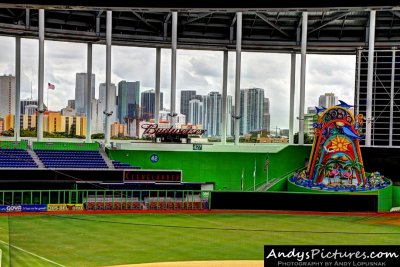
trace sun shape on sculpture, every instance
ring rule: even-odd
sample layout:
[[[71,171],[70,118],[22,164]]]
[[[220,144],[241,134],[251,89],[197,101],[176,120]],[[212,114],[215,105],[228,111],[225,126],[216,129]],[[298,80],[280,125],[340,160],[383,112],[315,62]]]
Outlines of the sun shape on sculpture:
[[[336,136],[336,137],[332,139],[330,148],[334,150],[335,152],[342,151],[348,151],[348,145],[351,143],[344,137]]]

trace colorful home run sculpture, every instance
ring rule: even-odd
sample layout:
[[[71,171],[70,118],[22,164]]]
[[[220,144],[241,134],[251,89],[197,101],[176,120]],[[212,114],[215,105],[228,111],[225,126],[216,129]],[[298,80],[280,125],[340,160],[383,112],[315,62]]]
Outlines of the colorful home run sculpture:
[[[296,172],[291,181],[299,185],[321,189],[332,189],[341,191],[368,190],[382,188],[390,184],[390,182],[378,173],[372,173],[368,178],[365,172],[360,149],[359,142],[363,137],[362,132],[362,128],[364,121],[363,115],[359,114],[355,117],[349,108],[352,107],[339,99],[340,104],[330,108],[320,108],[316,107],[318,117],[317,122],[313,124],[314,130],[314,141],[310,155],[308,166],[306,171]]]

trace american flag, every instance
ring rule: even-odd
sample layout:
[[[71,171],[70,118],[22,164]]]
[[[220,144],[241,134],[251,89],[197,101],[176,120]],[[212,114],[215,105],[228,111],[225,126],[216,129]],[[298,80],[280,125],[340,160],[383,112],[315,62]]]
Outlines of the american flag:
[[[50,83],[48,83],[48,89],[55,90],[55,85]]]

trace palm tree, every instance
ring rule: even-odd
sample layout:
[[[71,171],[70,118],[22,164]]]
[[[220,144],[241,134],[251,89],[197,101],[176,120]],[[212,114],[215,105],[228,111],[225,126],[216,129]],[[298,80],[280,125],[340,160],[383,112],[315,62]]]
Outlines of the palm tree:
[[[330,170],[330,165],[326,164],[317,163],[316,167],[318,170],[318,175],[319,177],[322,173],[323,174],[323,178],[328,177],[329,181],[329,184],[331,184],[331,177],[329,177],[329,173],[331,169]]]
[[[347,171],[351,173],[351,176],[347,177],[349,178],[353,178],[353,170],[355,169],[359,172],[361,172],[361,168],[363,168],[363,165],[357,160],[353,160],[355,161],[351,161],[347,162],[345,166]]]
[[[336,178],[339,174],[340,177],[340,170],[336,169],[339,167],[341,167],[343,162],[336,156],[337,157],[332,157],[328,160],[327,164],[330,168],[330,175],[334,177],[332,178]]]

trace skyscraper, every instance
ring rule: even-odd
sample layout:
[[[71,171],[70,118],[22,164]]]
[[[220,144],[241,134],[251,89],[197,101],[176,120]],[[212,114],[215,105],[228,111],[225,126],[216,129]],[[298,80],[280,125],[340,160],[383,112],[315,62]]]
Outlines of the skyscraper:
[[[185,115],[187,119],[189,116],[189,101],[193,99],[196,95],[196,91],[194,90],[183,90],[181,91],[180,106],[180,113]]]
[[[307,108],[307,112],[308,113],[304,114],[304,132],[308,134],[310,138],[313,138],[314,136],[314,130],[313,123],[317,121],[317,116],[315,116],[317,113],[315,107],[309,107]]]
[[[193,99],[189,101],[189,114],[187,118],[187,123],[191,123],[193,125],[202,124],[203,122],[203,104],[200,100],[196,99]]]
[[[113,123],[118,120],[117,119],[117,114],[116,95],[116,87],[114,83],[111,83],[111,87],[110,88],[111,92],[110,103],[109,111],[111,111],[114,113],[108,118],[110,118],[110,122]],[[100,83],[99,86],[99,99],[102,105],[103,120],[105,120],[105,116],[104,112],[106,109],[106,83]]]
[[[118,119],[120,123],[125,123],[125,118],[138,118],[139,114],[139,99],[140,85],[140,81],[132,82],[122,81],[118,83]]]
[[[261,130],[263,127],[264,102],[264,89],[258,88],[252,88],[248,89],[241,89],[240,112],[241,117],[240,122],[240,134],[244,134],[248,133],[252,131]]]
[[[333,94],[335,93],[325,93],[325,94],[320,96],[319,99],[319,107],[323,107],[328,108],[337,105],[338,101],[338,97]]]
[[[265,131],[270,132],[270,103],[269,98],[264,98],[263,117],[263,130],[267,130]]]
[[[203,110],[204,114],[203,119],[203,127],[206,131],[207,136],[220,136],[220,129],[222,121],[222,97],[220,93],[216,92],[210,92],[209,94],[203,97]]]
[[[85,107],[86,105],[85,94],[87,83],[87,73],[76,73],[76,77],[75,98],[75,109],[77,114],[85,114]],[[91,98],[95,100],[95,74],[91,74]]]
[[[68,107],[75,109],[75,101],[73,98],[72,100],[68,100]]]
[[[153,90],[146,90],[141,93],[141,118],[144,120],[148,121],[155,118],[154,113],[155,115],[155,91]],[[163,108],[163,94],[164,93],[160,92],[160,110],[164,109]]]
[[[15,76],[9,75],[2,75],[4,76],[0,76],[0,118],[5,118],[6,114],[15,114],[15,97],[16,81]]]

